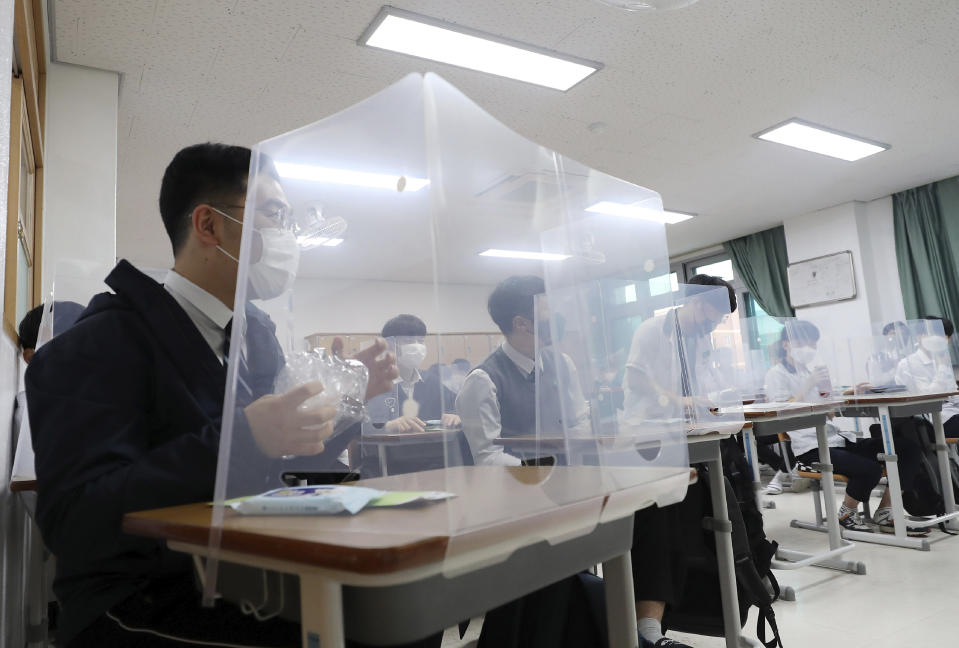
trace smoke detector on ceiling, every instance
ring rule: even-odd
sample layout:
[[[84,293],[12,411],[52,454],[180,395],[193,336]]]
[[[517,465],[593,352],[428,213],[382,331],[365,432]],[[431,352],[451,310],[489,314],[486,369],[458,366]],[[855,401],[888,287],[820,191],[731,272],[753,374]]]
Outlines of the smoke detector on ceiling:
[[[598,1],[610,6],[630,11],[660,11],[680,9],[695,4],[699,0],[598,0]]]

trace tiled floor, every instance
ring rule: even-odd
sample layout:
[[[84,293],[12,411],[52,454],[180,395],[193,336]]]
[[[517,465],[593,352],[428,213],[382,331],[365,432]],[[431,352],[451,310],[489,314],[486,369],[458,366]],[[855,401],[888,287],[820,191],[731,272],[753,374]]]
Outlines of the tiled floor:
[[[927,552],[863,543],[845,556],[866,563],[867,573],[862,576],[811,567],[798,570],[775,572],[782,586],[790,585],[797,590],[797,602],[777,602],[775,609],[784,644],[788,648],[803,646],[854,648],[889,648],[905,646],[954,647],[959,642],[959,538],[945,535],[937,529],[931,533],[932,548]],[[788,523],[795,518],[810,520],[813,514],[810,493],[787,493],[773,498],[778,508],[764,511],[767,536],[790,548],[816,550],[828,543],[825,534],[791,528]],[[669,635],[698,648],[721,648],[726,644],[722,639],[677,634]],[[453,633],[448,633],[443,648],[470,646],[480,625],[473,622],[470,633],[463,642]],[[755,637],[755,618],[752,614],[745,627],[746,636]]]

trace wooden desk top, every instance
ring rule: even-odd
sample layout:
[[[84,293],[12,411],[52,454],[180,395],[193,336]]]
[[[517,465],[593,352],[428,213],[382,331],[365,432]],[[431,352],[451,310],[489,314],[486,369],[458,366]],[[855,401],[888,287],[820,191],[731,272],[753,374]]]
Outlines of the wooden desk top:
[[[564,449],[569,445],[598,445],[609,448],[628,444],[630,437],[626,436],[574,437],[546,436],[525,435],[513,437],[501,437],[496,439],[495,443],[502,446],[519,450],[535,447],[545,450],[556,449]],[[691,427],[687,430],[688,440],[691,444],[698,439],[720,436],[730,436],[736,434],[743,429],[749,429],[753,428],[753,423],[746,421],[718,421],[707,425],[698,425]],[[650,439],[643,437],[635,437],[637,444],[648,443]]]
[[[939,401],[944,401],[951,397],[959,395],[959,392],[949,392],[929,394],[919,394],[904,392],[896,392],[888,394],[882,394],[870,393],[844,396],[843,405],[873,405],[902,404]]]
[[[791,402],[779,403],[774,402],[766,403],[756,403],[739,407],[724,408],[724,411],[742,413],[747,420],[757,420],[770,418],[803,416],[813,414],[824,414],[833,411],[843,404],[842,400],[824,401],[820,403],[795,403]]]
[[[461,547],[481,547],[511,536],[533,536],[540,540],[553,528],[568,529],[571,522],[586,527],[598,521],[611,483],[630,485],[616,490],[617,497],[635,497],[639,509],[660,495],[685,487],[689,479],[688,468],[614,468],[601,471],[588,467],[454,467],[450,468],[360,481],[359,485],[395,490],[448,490],[458,495],[447,501],[414,508],[368,508],[353,516],[242,516],[226,509],[220,546],[224,550],[296,563],[363,574],[386,574],[443,561],[452,542]],[[200,503],[124,515],[124,532],[206,547],[210,539],[212,506]]]
[[[36,479],[13,479],[10,484],[10,488],[11,492],[16,492],[35,491],[37,487],[37,483]]]

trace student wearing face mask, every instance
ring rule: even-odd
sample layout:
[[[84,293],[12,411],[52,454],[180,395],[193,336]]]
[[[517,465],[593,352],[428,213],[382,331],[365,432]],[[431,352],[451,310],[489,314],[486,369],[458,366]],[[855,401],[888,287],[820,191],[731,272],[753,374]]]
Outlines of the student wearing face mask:
[[[489,314],[505,337],[503,344],[468,374],[456,399],[456,410],[462,418],[463,430],[476,465],[521,465],[521,459],[506,452],[496,441],[499,437],[534,435],[537,431],[536,380],[545,380],[556,389],[542,389],[544,401],[541,405],[541,430],[545,434],[562,434],[564,430],[576,431],[588,420],[587,406],[574,364],[566,354],[544,353],[537,357],[536,342],[538,334],[541,349],[550,345],[551,331],[548,308],[544,300],[539,303],[540,312],[536,312],[535,296],[545,293],[544,279],[534,276],[513,276],[501,282],[487,300]],[[571,419],[563,426],[562,419],[564,410]],[[560,404],[559,398],[567,399],[565,404]]]
[[[809,321],[793,320],[787,323],[772,350],[775,363],[768,371],[765,378],[765,389],[769,400],[773,402],[812,402],[820,400],[831,389],[828,368],[818,363],[817,347],[820,337],[819,329]],[[882,477],[882,464],[876,456],[885,452],[880,436],[876,435],[863,439],[857,438],[854,432],[841,430],[832,422],[827,422],[827,440],[834,472],[847,477],[846,493],[838,514],[840,526],[851,531],[873,532],[873,527],[856,518],[859,504],[867,500]],[[818,443],[815,427],[789,432],[792,450],[801,466],[800,470],[810,470],[809,466],[819,461]],[[915,443],[906,439],[896,439],[896,451],[902,488],[908,490],[919,471],[919,448]],[[886,488],[872,521],[882,532],[895,533],[890,502],[890,492]],[[908,528],[907,533],[911,536],[929,535],[927,530]]]
[[[397,363],[399,378],[396,391],[398,417],[387,422],[384,427],[389,432],[423,431],[428,420],[439,420],[445,429],[457,428],[461,420],[454,412],[455,394],[444,388],[442,392],[434,385],[425,383],[420,371],[427,358],[427,350],[425,343],[427,332],[426,324],[418,317],[408,314],[401,314],[388,321],[380,332],[383,338],[395,340]]]
[[[916,346],[909,328],[904,322],[897,321],[886,324],[882,330],[881,349],[871,354],[867,360],[866,367],[869,384],[878,387],[898,384],[896,380],[896,371],[901,360],[914,352]]]
[[[936,335],[919,335],[918,349],[900,361],[896,369],[896,382],[905,386],[911,391],[926,393],[940,392],[945,393],[956,391],[957,386],[948,350],[950,340],[954,332],[954,326],[951,320],[934,316],[926,316],[924,320],[941,321],[944,337]],[[946,438],[959,438],[959,397],[953,396],[943,403],[941,415]]]
[[[160,186],[159,211],[173,248],[174,266],[161,285],[122,260],[104,281],[115,291],[95,296],[74,325],[37,350],[26,372],[26,389],[38,481],[37,517],[45,545],[58,557],[53,589],[62,605],[56,645],[128,647],[218,645],[301,645],[299,626],[277,619],[261,623],[221,600],[212,608],[202,608],[189,556],[169,550],[164,541],[123,534],[121,524],[124,513],[213,499],[222,413],[244,211],[256,218],[249,275],[249,294],[254,301],[276,297],[292,284],[298,252],[286,221],[289,206],[271,163],[260,156],[254,209],[245,210],[251,153],[248,148],[204,143],[180,150],[168,166]],[[313,456],[316,463],[335,460],[340,451],[330,439],[335,408],[301,411],[297,407],[322,387],[311,382],[284,394],[273,394],[274,379],[285,361],[269,316],[248,302],[237,392],[232,442],[235,450],[277,470],[234,472],[236,488],[253,494],[278,485],[284,455]],[[387,390],[396,376],[394,359],[382,339],[358,357],[370,370],[368,398]]]

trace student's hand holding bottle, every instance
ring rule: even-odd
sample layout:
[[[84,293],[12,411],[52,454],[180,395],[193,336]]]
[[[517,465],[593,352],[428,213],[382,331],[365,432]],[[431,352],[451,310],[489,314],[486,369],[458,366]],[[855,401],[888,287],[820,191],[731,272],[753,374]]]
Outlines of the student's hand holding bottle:
[[[272,394],[261,397],[245,408],[244,413],[252,435],[258,447],[265,455],[275,458],[286,456],[310,456],[324,451],[324,441],[332,435],[334,429],[333,424],[337,411],[336,407],[326,406],[305,410],[300,407],[304,402],[322,392],[324,386],[319,382],[310,382],[301,385],[284,394]]]
[[[371,346],[354,355],[352,359],[359,360],[367,367],[369,374],[366,396],[367,400],[393,389],[394,381],[399,375],[395,355],[387,350],[387,344],[383,338],[377,337]],[[331,345],[332,353],[342,358],[344,344],[342,338],[335,337]]]
[[[795,396],[795,400],[800,401],[807,399],[809,394],[815,390],[815,394],[826,395],[832,390],[827,388],[824,393],[822,388],[828,385],[831,385],[831,381],[827,367],[823,366],[812,367],[809,375],[803,383],[801,392]]]

